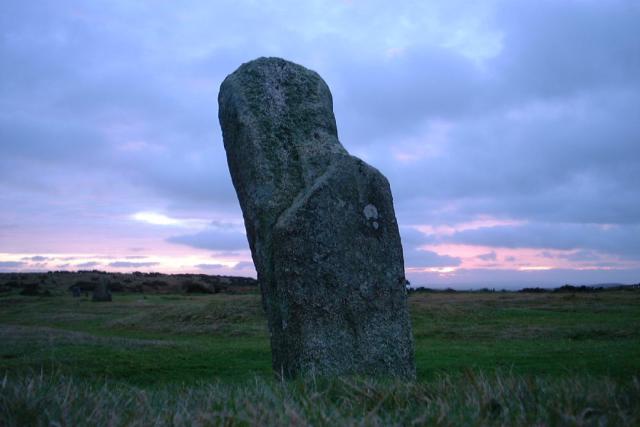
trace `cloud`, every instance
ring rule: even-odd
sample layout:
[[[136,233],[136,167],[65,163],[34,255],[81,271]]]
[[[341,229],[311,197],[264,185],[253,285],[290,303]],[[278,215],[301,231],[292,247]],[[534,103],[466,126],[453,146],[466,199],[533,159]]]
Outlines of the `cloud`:
[[[477,256],[478,259],[485,261],[496,261],[497,257],[497,255],[495,251],[493,251],[488,253],[482,254]]]
[[[226,268],[226,266],[222,264],[198,264],[193,267],[195,267],[199,269],[206,270],[211,270],[223,268]]]
[[[330,84],[342,143],[382,171],[391,183],[408,266],[460,266],[460,257],[420,249],[425,245],[449,242],[496,247],[571,250],[570,263],[606,255],[637,260],[640,216],[640,124],[636,118],[640,105],[640,39],[636,36],[640,10],[633,2],[555,1],[474,2],[446,1],[393,3],[377,2],[189,2],[180,4],[150,2],[101,4],[43,0],[36,10],[25,2],[7,0],[0,18],[2,69],[0,111],[0,223],[12,225],[0,243],[0,250],[9,253],[73,253],[84,250],[126,256],[130,248],[158,248],[167,242],[181,245],[183,250],[248,251],[248,244],[241,228],[188,223],[193,232],[180,234],[174,228],[184,218],[219,218],[239,224],[241,214],[228,171],[216,115],[219,82],[241,63],[262,55],[284,56],[318,71]],[[415,228],[422,225],[451,227],[485,217],[513,220],[526,225],[461,230],[445,237],[421,233]],[[147,227],[140,221],[126,221],[132,212],[164,215],[146,218]],[[73,249],[71,235],[82,237]]]
[[[165,215],[152,212],[138,212],[132,215],[132,219],[139,221],[148,223],[153,225],[157,225],[178,226],[182,225],[182,221],[178,219],[169,217]]]
[[[101,263],[97,262],[84,262],[86,263],[82,263],[75,265],[75,267],[80,268],[91,268],[96,267],[101,265]],[[113,266],[114,263],[111,263],[108,265]]]
[[[404,247],[417,247],[426,243],[430,242],[429,236],[424,233],[413,227],[408,227],[400,227],[401,240]]]
[[[199,228],[207,224],[208,221],[196,218],[176,218],[160,213],[148,211],[144,211],[140,212],[137,212],[129,217],[132,219],[146,224],[176,228]]]
[[[22,267],[26,265],[26,263],[18,261],[0,261],[0,268],[17,268]]]
[[[599,265],[603,265],[602,256],[596,252],[591,250],[579,250],[569,253],[557,253],[553,254],[546,251],[541,253],[542,256],[549,258],[565,259],[571,261],[597,261]]]
[[[356,58],[355,60],[343,59],[350,65],[342,70],[341,76],[349,105],[345,107],[351,123],[347,127],[345,135],[348,143],[353,145],[368,144],[374,141],[411,135],[421,130],[421,124],[429,119],[446,117],[450,119],[472,114],[479,107],[477,98],[481,97],[487,84],[472,62],[460,54],[445,48],[425,44],[409,47],[397,61],[380,61],[379,57]]]
[[[586,270],[564,269],[534,270],[523,271],[512,269],[462,269],[456,270],[455,275],[443,274],[436,272],[409,272],[409,279],[414,286],[422,285],[443,287],[452,286],[463,289],[477,289],[489,286],[510,289],[518,289],[537,286],[548,287],[556,287],[568,283],[575,285],[592,285],[610,283],[635,284],[640,276],[640,269],[592,269]]]
[[[472,245],[511,248],[541,248],[565,250],[579,250],[580,258],[584,258],[588,254],[593,256],[593,251],[613,254],[624,257],[640,259],[640,225],[629,225],[603,226],[595,224],[555,224],[533,223],[524,225],[487,227],[470,230],[459,231],[441,240],[446,242]]]
[[[616,92],[583,97],[577,100],[552,100],[535,105],[520,107],[521,111],[510,110],[452,123],[444,140],[431,142],[426,138],[420,143],[428,146],[434,154],[415,162],[389,165],[388,175],[399,200],[400,217],[419,218],[421,223],[461,222],[478,215],[549,222],[610,223],[634,223],[640,216],[637,190],[632,183],[640,179],[640,146],[634,143],[640,135],[640,125],[632,121],[620,121],[630,111],[640,108],[640,94],[628,96]],[[393,154],[381,150],[379,162],[384,166]],[[417,187],[414,182],[425,182]]]
[[[433,251],[422,249],[421,246],[432,241],[428,235],[412,227],[401,227],[400,231],[404,254],[405,268],[416,268],[457,266],[461,264],[461,259],[458,257],[453,257],[446,255],[441,255]]]
[[[49,260],[50,258],[37,255],[39,256],[23,257],[22,260],[25,261],[29,261],[40,262]]]
[[[239,262],[232,268],[235,270],[254,269],[255,269],[254,264],[253,262],[243,261]]]
[[[155,266],[159,264],[158,262],[136,262],[120,261],[116,261],[108,264],[110,267],[123,268],[133,268],[148,267]]]
[[[526,1],[509,2],[499,9],[496,19],[504,34],[503,43],[508,54],[498,58],[499,70],[510,78],[512,87],[546,97],[563,96],[580,91],[631,85],[640,81],[640,59],[634,54],[640,47],[640,41],[628,35],[636,23],[640,12],[636,5],[623,1],[605,2],[557,2],[548,0],[534,3]],[[542,27],[544,31],[536,31]]]
[[[201,249],[224,251],[244,250],[248,249],[248,244],[246,236],[237,225],[213,223],[210,227],[202,231],[196,233],[173,236],[166,240],[170,243],[179,244]]]
[[[457,266],[461,264],[461,259],[458,257],[453,257],[446,255],[440,255],[433,251],[417,249],[405,249],[405,268],[412,268],[439,267]]]

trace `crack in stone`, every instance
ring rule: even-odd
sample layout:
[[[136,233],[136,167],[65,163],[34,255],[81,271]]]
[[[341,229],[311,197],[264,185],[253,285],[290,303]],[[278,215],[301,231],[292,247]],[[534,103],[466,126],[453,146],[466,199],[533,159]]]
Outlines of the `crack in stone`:
[[[318,176],[311,185],[306,187],[296,195],[290,206],[281,213],[276,221],[275,226],[277,228],[284,227],[290,220],[294,212],[298,210],[319,188],[321,188],[336,171],[336,163],[333,159],[322,175]]]

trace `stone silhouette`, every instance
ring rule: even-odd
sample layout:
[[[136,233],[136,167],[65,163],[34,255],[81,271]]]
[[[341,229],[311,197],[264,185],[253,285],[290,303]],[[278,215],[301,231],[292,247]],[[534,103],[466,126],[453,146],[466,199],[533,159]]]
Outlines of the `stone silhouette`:
[[[288,379],[302,374],[321,375],[359,374],[378,376],[413,377],[415,373],[411,327],[407,309],[403,256],[389,183],[379,171],[348,153],[338,140],[330,89],[318,74],[299,65],[277,58],[260,58],[241,66],[223,81],[219,95],[219,116],[231,177],[239,199],[270,329],[273,369]]]
[[[92,296],[92,301],[97,302],[108,302],[112,301],[111,293],[109,289],[107,279],[102,278],[95,286]]]
[[[82,291],[81,287],[77,286],[78,285],[74,285],[69,288],[71,291],[74,298],[78,298],[81,297]]]

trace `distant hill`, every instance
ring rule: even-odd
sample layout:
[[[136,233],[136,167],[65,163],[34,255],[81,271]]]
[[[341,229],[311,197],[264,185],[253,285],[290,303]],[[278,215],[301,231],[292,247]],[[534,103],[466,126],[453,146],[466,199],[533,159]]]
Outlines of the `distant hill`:
[[[57,271],[42,273],[0,273],[0,293],[18,291],[25,295],[50,295],[71,292],[74,287],[82,293],[91,293],[98,283],[105,279],[110,291],[116,293],[121,292],[170,294],[183,293],[258,293],[258,283],[256,279],[245,277],[198,274],[171,274],[135,272],[131,273],[115,273],[93,270],[72,272],[66,271]],[[586,286],[575,286],[569,284],[554,288],[530,287],[524,288],[516,291],[527,293],[578,292],[596,292],[640,289],[640,283],[628,285],[615,283],[604,283]],[[423,286],[407,287],[409,293],[418,292],[513,292],[517,290],[505,290],[493,288],[484,288],[472,290],[436,289]]]
[[[110,292],[170,293],[238,293],[257,292],[258,286],[256,279],[245,277],[208,275],[204,274],[171,274],[134,272],[130,273],[114,273],[94,270],[73,272],[65,271],[56,271],[44,273],[0,273],[0,292],[9,292],[20,289],[21,294],[32,295],[47,295],[71,292],[74,287],[81,293],[87,293],[92,292],[96,285],[102,281],[106,281]]]
[[[510,290],[491,288],[486,288],[466,290],[456,290],[451,288],[441,289],[436,289],[423,286],[407,287],[408,293],[417,292],[497,292],[513,292],[536,293],[569,292],[597,292],[606,291],[631,290],[640,289],[640,283],[627,285],[615,283],[607,283],[609,284],[586,285],[576,286],[567,284],[560,287],[553,288],[533,287],[528,287],[517,290]]]
[[[517,292],[567,292],[575,293],[576,292],[599,292],[604,291],[627,290],[640,289],[640,284],[625,285],[623,284],[604,284],[584,286],[586,285],[576,286],[567,284],[560,287],[548,289],[549,288],[523,288]]]

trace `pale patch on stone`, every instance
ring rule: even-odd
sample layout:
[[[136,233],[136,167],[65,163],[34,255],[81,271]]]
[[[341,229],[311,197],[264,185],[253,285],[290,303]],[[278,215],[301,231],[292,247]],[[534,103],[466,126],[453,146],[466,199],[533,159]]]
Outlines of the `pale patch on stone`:
[[[372,219],[378,219],[378,212],[377,208],[373,205],[369,204],[364,207],[363,211],[364,215],[367,220]]]

